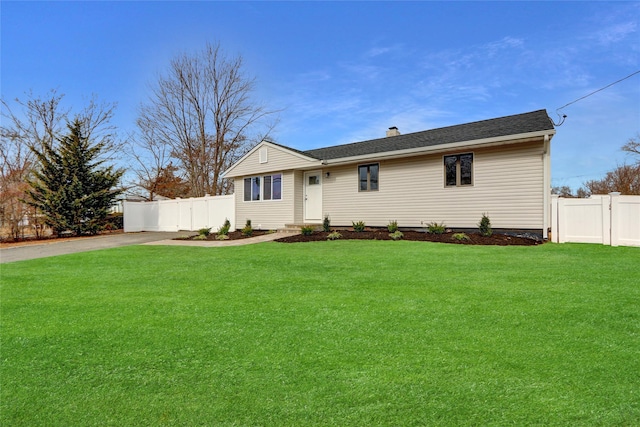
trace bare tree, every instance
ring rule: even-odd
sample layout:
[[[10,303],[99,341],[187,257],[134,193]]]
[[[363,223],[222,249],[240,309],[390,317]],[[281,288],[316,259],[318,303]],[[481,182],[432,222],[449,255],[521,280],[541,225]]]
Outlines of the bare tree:
[[[244,75],[242,57],[229,58],[225,55],[218,44],[207,44],[203,51],[193,55],[183,54],[173,59],[166,74],[159,77],[146,104],[141,105],[138,124],[144,136],[144,127],[153,126],[154,144],[170,148],[170,154],[182,171],[189,183],[191,196],[202,196],[206,194],[224,194],[228,188],[221,181],[220,174],[247,151],[249,145],[257,142],[266,137],[275,125],[264,122],[275,113],[249,99],[255,87],[255,79]]]
[[[637,161],[639,164],[640,162],[640,133],[636,133],[638,134],[634,137],[629,139],[628,141],[621,149],[635,156],[638,156]]]
[[[138,132],[129,138],[128,152],[134,163],[131,167],[134,177],[129,193],[143,198],[149,201],[154,201],[158,193],[158,184],[164,169],[170,164],[170,146],[159,141],[155,134],[155,128],[153,124],[148,118],[140,117],[137,121]],[[182,194],[179,196],[185,196],[188,194]]]
[[[568,198],[572,198],[575,197],[573,193],[571,188],[568,186],[553,186],[551,190],[551,194],[558,195],[562,197]]]
[[[582,194],[592,195],[593,194],[607,194],[611,192],[619,192],[625,195],[640,195],[640,163],[635,165],[624,165],[616,167],[613,171],[608,172],[602,180],[591,180],[584,183],[584,191]]]

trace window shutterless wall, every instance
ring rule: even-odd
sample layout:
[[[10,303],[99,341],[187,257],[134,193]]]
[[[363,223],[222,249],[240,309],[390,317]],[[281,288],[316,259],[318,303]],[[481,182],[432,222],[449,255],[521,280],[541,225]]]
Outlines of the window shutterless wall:
[[[238,178],[237,181],[241,182],[241,185],[236,185],[236,219],[237,227],[242,227],[249,218],[252,222],[252,226],[257,229],[259,228],[269,230],[283,228],[285,224],[294,223],[294,207],[295,203],[294,186],[294,171],[286,171],[265,175],[260,175],[260,200],[253,200],[245,201],[245,183],[244,178]],[[274,183],[273,176],[281,175],[281,198],[273,200],[273,197],[277,192],[273,190]],[[271,176],[271,183],[270,187],[272,192],[270,200],[263,200],[265,176]],[[252,182],[251,187],[256,183]]]
[[[542,158],[543,140],[538,141],[458,152],[379,161],[378,191],[359,191],[360,178],[358,164],[337,166],[329,169],[330,177],[324,180],[323,212],[331,216],[331,224],[348,226],[354,221],[363,220],[370,226],[386,226],[390,220],[397,220],[401,227],[420,227],[431,221],[443,222],[452,227],[476,228],[483,213],[488,213],[494,228],[510,228],[542,230],[544,225],[543,164]],[[445,174],[444,155],[456,155],[473,153],[472,185],[445,187]]]

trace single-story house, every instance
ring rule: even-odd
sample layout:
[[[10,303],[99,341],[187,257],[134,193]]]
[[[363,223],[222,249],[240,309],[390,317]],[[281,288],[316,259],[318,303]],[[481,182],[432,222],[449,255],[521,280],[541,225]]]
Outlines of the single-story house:
[[[265,140],[254,147],[224,173],[224,177],[235,181],[235,222],[240,228],[249,218],[254,228],[275,229],[291,224],[320,224],[327,215],[333,226],[351,226],[353,221],[364,221],[366,225],[384,227],[392,220],[396,220],[401,228],[422,228],[434,221],[453,229],[476,228],[483,214],[487,213],[494,229],[525,230],[547,237],[550,218],[550,195],[551,187],[550,142],[555,133],[553,123],[544,109],[525,113],[401,135],[396,127],[390,128],[382,138],[303,151]]]

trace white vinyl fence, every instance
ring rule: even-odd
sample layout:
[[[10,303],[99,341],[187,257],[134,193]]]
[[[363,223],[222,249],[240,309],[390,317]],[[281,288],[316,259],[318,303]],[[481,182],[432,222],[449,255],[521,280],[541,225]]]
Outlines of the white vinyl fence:
[[[231,230],[235,230],[235,203],[234,194],[224,196],[210,196],[198,198],[164,200],[149,202],[131,202],[125,201],[123,208],[124,232],[152,231],[192,231],[211,227],[213,232],[217,231],[228,218],[231,223]]]
[[[640,246],[640,196],[623,196],[618,193],[611,193],[607,195],[594,195],[587,199],[561,198],[556,195],[552,196],[552,202],[551,211],[552,219],[551,240],[558,243],[572,242],[587,243],[596,243],[614,246]]]

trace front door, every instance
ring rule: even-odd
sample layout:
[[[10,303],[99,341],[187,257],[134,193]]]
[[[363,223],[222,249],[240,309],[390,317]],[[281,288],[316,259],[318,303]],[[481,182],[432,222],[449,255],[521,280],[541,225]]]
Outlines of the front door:
[[[318,223],[322,221],[322,171],[312,171],[310,172],[305,172],[304,177],[304,190],[305,194],[304,203],[304,222],[314,222]]]

